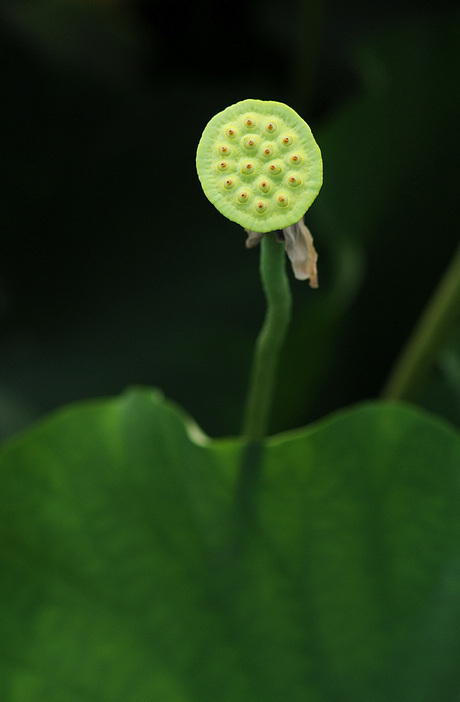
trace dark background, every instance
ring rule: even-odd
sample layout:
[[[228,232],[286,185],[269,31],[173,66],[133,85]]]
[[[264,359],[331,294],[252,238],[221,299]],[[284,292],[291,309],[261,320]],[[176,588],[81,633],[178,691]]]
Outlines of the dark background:
[[[175,2],[8,1],[0,9],[1,92],[0,381],[0,431],[6,437],[43,413],[70,400],[118,393],[131,384],[155,385],[185,407],[210,436],[238,433],[253,345],[265,306],[258,277],[258,251],[245,251],[243,229],[223,218],[203,196],[195,171],[195,149],[205,124],[218,110],[247,97],[286,101],[308,121],[324,155],[324,187],[307,216],[319,254],[320,289],[316,291],[293,279],[294,319],[282,360],[272,432],[298,426],[354,401],[377,396],[393,361],[453,254],[459,239],[459,122],[460,14],[452,2],[249,1],[185,3]],[[457,422],[460,408],[445,390],[446,364],[441,361],[420,402]]]

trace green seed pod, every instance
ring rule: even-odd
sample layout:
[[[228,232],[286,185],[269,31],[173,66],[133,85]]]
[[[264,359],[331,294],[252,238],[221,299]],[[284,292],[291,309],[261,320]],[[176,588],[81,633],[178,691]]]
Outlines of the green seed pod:
[[[205,128],[198,146],[196,159],[198,176],[207,197],[224,216],[249,230],[262,233],[287,227],[299,222],[316,197],[322,185],[322,163],[321,154],[309,127],[297,113],[289,107],[279,102],[247,99],[230,106],[213,117]],[[235,193],[233,186],[242,177],[244,189]],[[264,200],[259,199],[262,191]],[[285,192],[288,184],[289,195]]]

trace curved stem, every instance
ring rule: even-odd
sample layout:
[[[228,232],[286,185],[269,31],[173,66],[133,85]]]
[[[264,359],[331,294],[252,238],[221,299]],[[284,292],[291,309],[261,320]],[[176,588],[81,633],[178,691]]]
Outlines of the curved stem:
[[[290,322],[292,301],[286,270],[285,247],[277,242],[275,234],[271,231],[262,238],[261,245],[260,271],[267,302],[267,311],[264,323],[256,343],[242,433],[248,442],[257,442],[267,435],[276,370],[280,352]]]
[[[460,246],[449,267],[423,313],[412,335],[392,371],[382,392],[383,397],[388,399],[407,400],[415,399],[438,354],[446,342],[454,324],[460,317]]]

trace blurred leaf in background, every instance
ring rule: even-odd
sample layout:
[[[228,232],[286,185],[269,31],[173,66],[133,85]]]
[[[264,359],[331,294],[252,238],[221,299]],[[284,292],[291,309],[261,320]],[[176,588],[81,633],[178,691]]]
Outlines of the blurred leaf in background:
[[[445,417],[456,426],[460,428],[460,326],[451,342],[446,346],[439,356],[435,371],[430,381],[426,386],[420,396],[420,404],[433,412]]]
[[[199,432],[186,416],[150,390],[137,389],[118,399],[88,402],[61,410],[18,439],[8,442],[0,454],[2,470],[2,516],[0,587],[3,632],[0,641],[0,698],[12,702],[85,702],[89,699],[126,702],[150,700],[285,702],[350,701],[443,702],[455,699],[460,682],[459,491],[460,438],[448,424],[417,409],[395,405],[365,404],[336,414],[309,428],[268,440],[252,513],[241,514],[234,497],[242,446],[239,440],[191,440]]]

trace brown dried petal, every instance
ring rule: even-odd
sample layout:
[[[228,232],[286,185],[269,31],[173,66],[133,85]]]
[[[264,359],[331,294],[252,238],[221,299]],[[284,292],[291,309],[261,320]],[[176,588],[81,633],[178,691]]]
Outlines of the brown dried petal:
[[[299,280],[305,280],[309,279],[309,285],[313,288],[318,288],[317,262],[318,256],[314,247],[312,235],[302,219],[299,222],[276,232],[278,242],[284,243],[286,252],[290,260],[295,277]],[[246,245],[248,249],[257,246],[265,234],[245,229],[247,234]]]
[[[317,261],[318,256],[314,247],[312,235],[302,219],[299,222],[283,229],[283,233],[285,241],[286,252],[291,262],[294,274],[297,280],[303,280],[309,279],[309,286],[313,288],[318,288]]]
[[[248,236],[246,240],[246,248],[252,248],[259,244],[264,235],[264,233],[255,232],[247,229],[245,229],[246,232]]]

